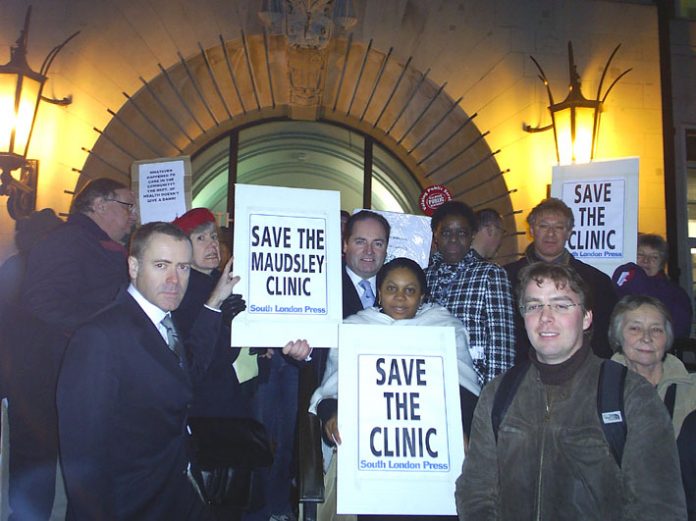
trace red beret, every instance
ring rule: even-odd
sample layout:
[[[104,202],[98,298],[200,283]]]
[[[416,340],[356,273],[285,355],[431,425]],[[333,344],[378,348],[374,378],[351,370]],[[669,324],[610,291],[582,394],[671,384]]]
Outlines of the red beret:
[[[174,220],[173,224],[180,228],[185,234],[190,235],[193,230],[206,223],[217,223],[214,214],[209,210],[205,208],[194,208]]]

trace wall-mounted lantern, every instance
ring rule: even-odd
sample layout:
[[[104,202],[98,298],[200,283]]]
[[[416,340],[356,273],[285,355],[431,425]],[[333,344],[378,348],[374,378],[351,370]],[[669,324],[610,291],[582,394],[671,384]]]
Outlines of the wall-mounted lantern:
[[[10,48],[10,62],[0,66],[0,194],[8,196],[7,209],[13,220],[28,215],[35,207],[38,167],[38,161],[27,159],[27,153],[34,129],[37,111],[40,101],[61,105],[69,105],[73,98],[54,99],[46,98],[42,94],[48,71],[53,61],[62,48],[80,32],[74,33],[61,44],[53,48],[46,57],[39,72],[33,71],[27,63],[28,32],[31,13],[29,6],[25,19],[24,26],[15,45]],[[20,170],[18,179],[11,174],[14,170]]]
[[[595,99],[588,99],[582,94],[580,78],[574,61],[572,43],[568,41],[569,69],[570,80],[568,96],[562,101],[555,104],[548,80],[544,71],[535,58],[530,56],[540,73],[539,78],[545,85],[549,100],[549,110],[551,118],[551,124],[541,127],[532,127],[523,123],[523,130],[532,133],[553,129],[556,148],[557,160],[559,164],[583,163],[591,161],[594,157],[599,129],[600,120],[603,104],[612,89],[621,78],[633,69],[628,69],[620,74],[611,84],[603,96],[601,93],[606,74],[610,64],[620,46],[619,44],[611,54],[603,70]]]

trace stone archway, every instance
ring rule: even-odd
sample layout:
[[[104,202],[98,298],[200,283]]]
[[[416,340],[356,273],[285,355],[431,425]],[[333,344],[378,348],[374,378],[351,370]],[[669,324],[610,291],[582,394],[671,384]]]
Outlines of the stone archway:
[[[321,58],[309,53],[299,53],[288,46],[284,37],[261,34],[248,36],[243,33],[239,40],[225,41],[220,36],[220,44],[185,58],[179,54],[179,62],[166,69],[159,64],[160,74],[148,81],[141,77],[142,89],[131,95],[124,93],[128,101],[117,111],[109,111],[113,116],[90,152],[77,185],[89,178],[107,174],[125,181],[129,178],[130,166],[134,160],[192,154],[231,129],[269,119],[310,119],[339,123],[371,136],[401,160],[422,188],[436,183],[447,185],[455,198],[465,201],[475,208],[494,207],[505,217],[507,229],[515,230],[512,206],[503,173],[486,141],[487,131],[481,131],[475,124],[476,114],[465,114],[460,105],[462,99],[454,100],[446,94],[446,84],[438,86],[428,78],[428,71],[422,72],[410,67],[411,60],[399,61],[392,50],[385,52],[375,49],[371,43],[354,42],[351,37],[332,40]]]

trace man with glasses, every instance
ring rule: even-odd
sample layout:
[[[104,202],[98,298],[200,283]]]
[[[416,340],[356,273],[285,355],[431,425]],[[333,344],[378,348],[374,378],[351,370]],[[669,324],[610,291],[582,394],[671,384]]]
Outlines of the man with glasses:
[[[497,265],[484,261],[471,247],[473,236],[476,231],[476,219],[473,211],[467,204],[457,201],[450,201],[437,208],[431,220],[434,242],[437,249],[426,271],[429,295],[426,299],[444,306],[455,316],[463,322],[469,333],[471,357],[481,386],[514,364],[514,315],[511,286],[504,270]]]
[[[516,291],[519,291],[518,277],[521,269],[532,263],[541,261],[570,266],[583,278],[597,299],[594,315],[591,344],[595,354],[603,358],[609,358],[613,354],[608,344],[608,330],[610,316],[617,299],[612,282],[606,274],[574,257],[565,247],[574,227],[574,217],[572,211],[562,200],[555,198],[548,198],[539,203],[528,215],[527,220],[533,241],[527,248],[522,258],[505,266],[508,276]],[[516,314],[517,360],[526,359],[529,351],[529,344],[521,315]]]
[[[58,371],[68,340],[77,327],[112,301],[121,286],[127,284],[126,250],[123,243],[137,219],[135,195],[123,184],[107,178],[98,178],[86,185],[75,198],[67,221],[34,246],[30,252],[17,306],[13,311],[10,323],[14,326],[5,332],[5,350],[0,361],[12,375],[9,394],[10,456],[9,502],[12,511],[11,520],[27,519],[40,520],[49,518],[54,500],[58,444],[55,393]]]
[[[519,305],[533,350],[524,366],[514,368],[516,386],[509,386],[514,372],[496,379],[483,390],[475,412],[469,449],[454,491],[460,521],[489,519],[588,520],[632,519],[637,520],[686,520],[687,516],[676,447],[669,417],[654,388],[638,374],[627,371],[622,389],[623,409],[602,414],[605,423],[623,423],[626,429],[622,457],[614,458],[598,413],[598,401],[600,373],[609,369],[602,364],[616,364],[593,355],[588,340],[588,332],[593,320],[592,302],[586,282],[569,266],[539,262],[524,268],[520,274]],[[495,427],[500,393],[507,394],[507,408]]]

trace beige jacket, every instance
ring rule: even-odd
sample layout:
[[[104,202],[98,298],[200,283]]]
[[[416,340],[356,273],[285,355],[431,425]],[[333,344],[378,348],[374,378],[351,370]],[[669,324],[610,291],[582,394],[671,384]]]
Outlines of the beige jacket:
[[[669,386],[676,383],[677,387],[672,421],[675,432],[675,438],[677,437],[681,429],[682,424],[686,416],[696,409],[696,373],[689,373],[681,361],[673,355],[667,354],[663,363],[663,376],[656,389],[660,398],[664,401],[665,395]],[[627,366],[624,354],[617,353],[611,357],[613,360]]]

